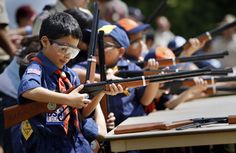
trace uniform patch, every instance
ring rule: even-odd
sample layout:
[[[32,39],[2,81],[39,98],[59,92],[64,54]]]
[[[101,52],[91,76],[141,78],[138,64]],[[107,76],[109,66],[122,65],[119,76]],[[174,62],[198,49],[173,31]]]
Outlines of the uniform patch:
[[[30,68],[28,69],[27,70],[27,74],[32,74],[41,75],[41,70]]]
[[[28,120],[24,121],[23,121],[21,125],[21,131],[26,141],[27,141],[32,134],[33,132],[33,130]]]

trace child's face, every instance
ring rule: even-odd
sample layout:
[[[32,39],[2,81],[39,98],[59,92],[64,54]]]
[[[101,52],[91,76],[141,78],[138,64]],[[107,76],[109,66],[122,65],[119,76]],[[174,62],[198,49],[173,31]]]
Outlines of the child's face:
[[[44,55],[59,68],[63,68],[64,65],[68,63],[70,59],[74,58],[79,52],[79,50],[77,47],[79,40],[70,36],[66,36],[56,40],[50,40],[46,37],[43,41],[48,42],[44,44],[42,43],[44,48],[43,51]]]
[[[130,56],[137,58],[135,59],[139,59],[139,58],[141,55],[144,42],[143,44],[142,39],[143,35],[142,32],[140,32],[135,34],[131,34],[129,35],[130,41],[130,46],[129,46],[126,54]]]
[[[112,67],[116,65],[119,59],[123,56],[124,52],[124,49],[117,45],[117,44],[113,39],[112,37],[106,36],[108,37],[104,37],[104,43],[105,59],[105,63],[107,66],[108,67]],[[98,56],[95,57],[97,57],[97,61],[99,62]],[[98,53],[96,54],[98,55]]]

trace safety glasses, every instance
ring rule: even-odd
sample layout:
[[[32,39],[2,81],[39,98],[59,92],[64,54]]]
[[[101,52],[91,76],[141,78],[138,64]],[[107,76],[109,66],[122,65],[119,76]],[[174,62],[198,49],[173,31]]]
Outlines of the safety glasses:
[[[48,40],[54,45],[56,45],[58,48],[58,53],[62,54],[63,55],[67,56],[71,59],[75,58],[79,53],[80,51],[81,50],[76,47],[72,46],[71,45],[62,43],[55,40],[50,40],[52,39]]]

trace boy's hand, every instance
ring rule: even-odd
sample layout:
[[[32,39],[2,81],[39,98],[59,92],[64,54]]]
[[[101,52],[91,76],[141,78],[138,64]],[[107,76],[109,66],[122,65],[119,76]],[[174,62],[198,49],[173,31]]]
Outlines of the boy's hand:
[[[200,42],[199,39],[195,38],[191,38],[187,41],[191,44],[190,48],[189,48],[186,50],[184,50],[182,55],[185,56],[190,56],[195,53],[195,52],[201,48],[205,45],[206,41]]]
[[[114,115],[114,113],[110,112],[107,119],[107,129],[111,130],[115,128],[115,119],[116,119]]]
[[[205,91],[207,88],[207,81],[205,81],[201,78],[194,78],[194,81],[196,85],[190,88],[189,91],[189,95],[193,96],[194,97],[192,98],[197,97],[201,95],[202,96],[206,95],[202,92]]]
[[[68,94],[69,98],[69,100],[68,105],[72,107],[78,108],[82,108],[87,106],[91,101],[91,100],[87,98],[89,98],[88,94],[84,93],[85,94],[80,94],[79,91],[81,91],[83,89],[84,85],[80,85],[80,86],[76,88]]]
[[[123,87],[119,84],[117,85],[113,83],[109,85],[109,90],[104,92],[106,93],[104,94],[112,95],[116,95],[120,93],[123,93],[124,92]]]
[[[151,58],[150,60],[149,58],[146,68],[152,70],[158,70],[159,68],[159,63],[153,58]]]

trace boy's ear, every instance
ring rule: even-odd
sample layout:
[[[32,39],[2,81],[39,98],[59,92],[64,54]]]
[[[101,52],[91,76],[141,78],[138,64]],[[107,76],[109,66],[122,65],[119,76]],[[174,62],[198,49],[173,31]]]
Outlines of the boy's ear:
[[[126,50],[124,49],[126,48],[123,47],[119,48],[119,56],[120,58],[124,56],[122,55],[124,55]]]
[[[42,36],[40,40],[41,43],[43,48],[47,48],[50,44],[50,43],[49,39],[45,36]]]

